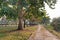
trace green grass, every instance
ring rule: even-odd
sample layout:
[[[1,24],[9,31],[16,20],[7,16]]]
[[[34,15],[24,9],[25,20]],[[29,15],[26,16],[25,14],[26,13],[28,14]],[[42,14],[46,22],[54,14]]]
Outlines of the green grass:
[[[54,29],[51,25],[47,25],[46,28],[47,29],[50,31],[54,30]]]
[[[0,38],[7,36],[7,34],[5,33],[0,33]]]
[[[36,26],[35,29],[32,25],[31,27],[26,27],[25,29],[29,30],[33,31],[31,30],[35,31],[37,28]]]
[[[3,32],[15,30],[17,29],[17,26],[13,26],[9,25],[8,26],[4,27],[6,26],[0,26],[0,32]]]
[[[0,40],[27,40],[31,35],[37,28],[38,27],[27,27],[23,29],[25,30],[14,31],[10,32],[9,31],[18,29],[17,28],[17,26],[11,27],[13,26],[8,26],[6,27],[1,27],[0,30]],[[8,32],[6,32],[7,30]],[[4,33],[4,31],[5,31],[5,32]]]
[[[56,35],[60,40],[60,32],[55,31],[53,27],[54,26],[49,25],[45,28],[48,30],[53,34]]]

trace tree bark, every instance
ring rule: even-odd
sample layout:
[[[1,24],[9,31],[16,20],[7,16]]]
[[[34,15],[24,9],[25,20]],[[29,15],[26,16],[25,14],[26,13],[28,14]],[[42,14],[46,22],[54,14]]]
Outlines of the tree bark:
[[[25,19],[24,21],[24,29],[25,27]]]
[[[19,18],[18,30],[23,30],[23,19],[21,18]]]
[[[18,14],[19,23],[18,26],[18,30],[23,30],[23,24],[24,26],[23,21],[23,13],[21,12],[23,12],[22,8]]]
[[[17,8],[19,9],[18,14],[19,23],[18,26],[18,30],[23,30],[24,25],[23,16],[25,11],[24,11],[22,3],[22,0],[19,0],[17,4],[20,8],[21,9]]]

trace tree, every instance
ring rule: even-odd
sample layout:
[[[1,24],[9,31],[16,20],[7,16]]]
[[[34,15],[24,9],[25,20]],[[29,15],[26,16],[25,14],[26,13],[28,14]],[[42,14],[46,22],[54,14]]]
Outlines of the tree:
[[[49,16],[44,16],[42,19],[41,23],[45,24],[46,25],[50,23],[50,19]]]
[[[26,8],[28,13],[32,12],[31,13],[35,16],[37,16],[37,14],[39,14],[38,10],[39,12],[39,8],[44,8],[45,6],[44,7],[44,2],[46,2],[49,6],[49,7],[53,9],[55,7],[52,7],[56,4],[56,0],[1,0],[0,3],[1,7],[0,5],[0,13],[1,15],[5,15],[9,18],[14,18],[18,17],[19,21],[18,28],[18,30],[22,30],[23,28],[23,24],[22,23],[24,14],[25,14],[24,8]],[[12,5],[12,7],[11,7],[8,5]],[[29,8],[29,12],[28,10]]]
[[[56,18],[53,18],[51,25],[53,26],[56,31],[60,31],[60,17]]]

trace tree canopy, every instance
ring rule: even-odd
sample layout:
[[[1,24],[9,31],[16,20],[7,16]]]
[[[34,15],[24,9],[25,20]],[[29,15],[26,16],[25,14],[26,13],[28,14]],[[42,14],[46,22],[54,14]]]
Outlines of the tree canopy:
[[[17,17],[18,12],[17,11],[18,11],[18,9],[20,9],[21,7],[25,7],[27,9],[27,12],[29,12],[29,13],[31,12],[31,13],[33,13],[33,15],[37,16],[36,15],[40,15],[40,13],[41,11],[39,12],[39,10],[40,8],[44,8],[45,7],[44,2],[48,4],[50,8],[55,8],[51,6],[55,6],[56,3],[56,0],[0,0],[0,16],[6,15],[8,18],[14,18],[14,17]],[[21,4],[17,5],[18,4],[18,1]],[[29,12],[29,11],[31,11]]]

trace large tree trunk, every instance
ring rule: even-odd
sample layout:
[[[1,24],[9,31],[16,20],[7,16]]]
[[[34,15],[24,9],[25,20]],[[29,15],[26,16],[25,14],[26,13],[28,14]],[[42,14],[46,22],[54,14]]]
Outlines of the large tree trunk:
[[[21,18],[19,18],[18,30],[23,30],[23,19]]]
[[[23,21],[24,17],[25,10],[24,12],[23,6],[18,14],[19,17],[17,18],[19,19],[18,30],[22,30],[24,27],[24,19]]]
[[[22,0],[19,0],[17,4],[19,7],[18,7],[19,11],[18,11],[18,19],[19,19],[18,30],[23,30],[23,27],[24,27],[23,15],[24,15],[24,12],[25,12],[23,8],[23,5],[22,5]],[[20,9],[19,8],[20,8]]]
[[[23,24],[24,26],[23,19],[23,13],[21,12],[23,12],[22,8],[18,14],[19,17],[17,18],[19,19],[18,30],[23,30]]]
[[[24,11],[23,6],[22,8],[18,14],[19,18],[17,19],[19,19],[18,30],[22,30],[25,26],[25,21],[23,20],[24,16]]]

